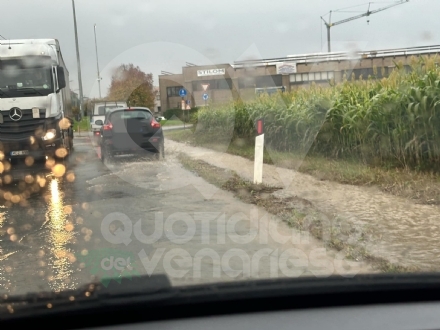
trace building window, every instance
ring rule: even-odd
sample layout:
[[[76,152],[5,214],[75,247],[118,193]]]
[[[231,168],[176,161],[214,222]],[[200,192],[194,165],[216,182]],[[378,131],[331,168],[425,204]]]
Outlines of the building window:
[[[274,94],[280,92],[285,92],[285,88],[284,86],[280,86],[278,87],[258,88],[255,88],[255,94],[259,96],[265,94],[270,94],[268,95]]]
[[[351,78],[351,74],[354,73],[355,79],[358,80],[362,75],[362,79],[369,79],[367,78],[371,77],[374,79],[379,79],[388,76],[390,72],[387,67],[378,67],[376,68],[370,68],[356,69],[352,70],[352,73],[348,72],[346,72],[347,76],[347,78]]]
[[[294,84],[301,84],[313,81],[318,82],[325,82],[334,78],[334,72],[330,71],[329,72],[325,71],[321,72],[318,72],[300,73],[290,75],[290,82]]]
[[[232,80],[227,78],[228,79],[222,79],[216,80],[217,84],[216,85],[217,89],[223,89],[231,90],[232,88]]]
[[[262,76],[256,77],[256,86],[257,88],[276,87],[282,86],[282,75],[274,75],[270,76]]]
[[[256,87],[256,84],[255,77],[242,77],[244,78],[239,78],[238,81],[239,89],[254,88]]]
[[[179,93],[179,91],[184,87],[180,86],[174,86],[172,87],[167,87],[167,96],[169,97],[180,96]]]

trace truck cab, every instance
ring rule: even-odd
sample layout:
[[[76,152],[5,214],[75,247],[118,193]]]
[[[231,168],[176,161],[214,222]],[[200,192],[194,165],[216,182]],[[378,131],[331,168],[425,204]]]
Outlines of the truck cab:
[[[4,163],[8,161],[13,169],[16,164],[26,162],[28,166],[39,160],[45,161],[50,158],[63,159],[73,150],[73,118],[69,78],[69,74],[62,57],[59,42],[55,39],[31,39],[29,40],[14,40],[0,41],[0,155]]]

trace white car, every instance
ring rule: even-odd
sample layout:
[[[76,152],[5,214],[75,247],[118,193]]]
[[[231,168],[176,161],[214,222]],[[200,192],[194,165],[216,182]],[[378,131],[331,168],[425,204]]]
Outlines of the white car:
[[[157,122],[164,121],[167,119],[165,117],[161,116],[157,117],[156,116],[156,120],[159,121]]]

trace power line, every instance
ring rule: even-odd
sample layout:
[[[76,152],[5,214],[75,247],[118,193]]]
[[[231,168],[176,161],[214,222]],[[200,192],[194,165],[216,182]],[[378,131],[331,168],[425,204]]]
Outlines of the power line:
[[[376,1],[372,1],[374,2],[369,2],[353,6],[341,8],[336,10],[331,11],[334,12],[342,12],[346,9],[350,9],[359,7],[368,5],[377,4],[382,4],[395,3],[395,1],[382,1],[378,2]],[[328,14],[327,12],[326,16]],[[354,10],[353,12],[355,12]],[[323,16],[325,16],[324,14]]]
[[[332,11],[334,12],[340,11],[342,10],[354,8],[367,5],[371,4],[371,2],[367,2],[369,3],[365,3],[353,6],[341,8],[337,10]]]
[[[1,35],[0,36],[0,37],[4,39],[5,40],[9,40],[7,39]]]
[[[365,11],[363,11],[334,11],[337,13],[361,13]]]

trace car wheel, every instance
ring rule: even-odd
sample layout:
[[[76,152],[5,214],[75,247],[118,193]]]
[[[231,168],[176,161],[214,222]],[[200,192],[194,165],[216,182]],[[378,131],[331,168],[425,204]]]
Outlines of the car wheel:
[[[164,143],[162,142],[160,145],[159,149],[159,153],[158,151],[155,156],[156,156],[156,160],[163,160],[165,157],[164,147]]]
[[[102,162],[108,162],[112,160],[112,156],[109,150],[105,147],[101,146],[101,158]]]

